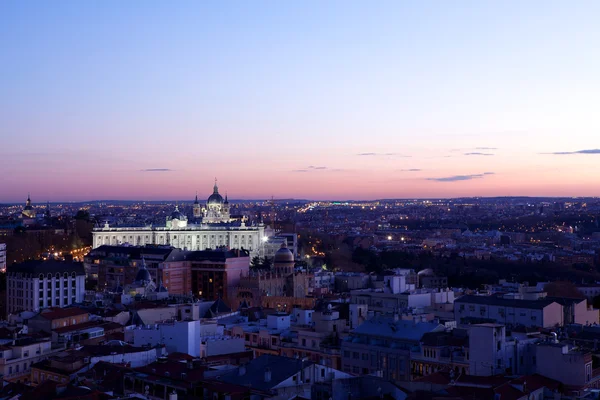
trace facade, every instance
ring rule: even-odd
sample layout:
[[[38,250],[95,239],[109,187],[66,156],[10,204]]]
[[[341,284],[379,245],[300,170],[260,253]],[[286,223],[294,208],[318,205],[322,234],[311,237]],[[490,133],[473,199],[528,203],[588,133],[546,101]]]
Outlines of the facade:
[[[89,321],[89,313],[81,309],[74,307],[62,309],[60,308],[50,308],[42,310],[39,314],[28,320],[28,327],[31,332],[45,332],[50,333],[56,329],[73,326],[85,323]]]
[[[6,272],[7,263],[6,258],[6,244],[2,243],[0,243],[0,272]]]
[[[136,246],[103,246],[93,250],[84,257],[84,267],[89,280],[97,280],[99,290],[115,291],[117,287],[123,287],[134,283],[138,270],[143,260],[155,284],[161,283],[168,288],[169,294],[189,294],[191,290],[191,278],[189,262],[184,258],[191,253],[170,247]]]
[[[500,324],[510,327],[516,326],[537,327],[552,327],[564,325],[564,318],[563,307],[557,302],[551,299],[529,300],[519,300],[509,299],[487,296],[479,296],[467,295],[459,298],[454,301],[454,312],[457,323],[474,323],[491,322]]]
[[[64,307],[83,301],[85,292],[85,274],[83,264],[51,260],[47,261],[29,261],[19,264],[11,265],[7,273],[7,314],[23,311],[37,311],[50,307]]]
[[[268,303],[270,298],[288,298],[289,301],[283,300],[282,304],[286,304],[292,307],[294,299],[299,299],[304,298],[309,294],[313,287],[314,283],[314,275],[303,272],[298,272],[294,271],[295,261],[293,253],[287,247],[287,243],[284,242],[274,256],[272,268],[267,271],[252,271],[239,278],[239,285],[234,289],[231,299],[231,306],[234,307],[244,304],[250,307],[255,306],[261,306],[264,302],[266,298]]]
[[[154,325],[143,326],[133,331],[133,338],[134,346],[138,347],[149,346],[155,346],[159,344],[165,344],[167,352],[179,352],[188,354],[194,357],[200,357],[200,321],[174,321],[161,323]]]
[[[0,373],[5,381],[15,382],[19,381],[23,382],[29,378],[32,364],[36,363],[54,354],[63,350],[62,348],[53,348],[50,340],[46,338],[44,339],[35,339],[31,337],[18,337],[10,343],[0,346]]]
[[[191,253],[187,259],[190,263],[191,275],[191,283],[193,294],[199,297],[209,300],[216,300],[220,298],[230,303],[232,294],[237,286],[239,285],[240,277],[248,274],[250,261],[250,257],[248,253],[239,250],[229,251],[225,249],[216,249],[218,250],[197,251]]]
[[[422,288],[443,289],[448,288],[448,281],[447,277],[443,277],[430,275],[419,275],[419,283]]]
[[[600,381],[600,375],[597,370],[593,369],[593,360],[592,353],[575,347],[566,343],[558,343],[554,341],[541,343],[536,346],[537,368],[537,372],[544,376],[561,382],[571,391],[577,393],[586,388],[598,388]]]
[[[243,221],[236,221],[231,218],[229,204],[227,197],[223,198],[219,193],[215,182],[213,193],[207,200],[205,208],[201,208],[199,203],[193,205],[194,215],[202,215],[200,222],[188,223],[188,218],[179,211],[178,206],[166,219],[165,226],[125,227],[110,227],[107,222],[102,228],[93,229],[93,248],[97,248],[103,245],[119,245],[126,244],[138,246],[151,245],[166,245],[185,250],[202,250],[223,247],[248,250],[252,256],[264,256],[265,226],[261,223],[249,226]]]
[[[469,374],[479,376],[491,376],[508,373],[514,375],[530,374],[535,372],[536,364],[535,344],[539,339],[523,337],[517,339],[506,335],[506,329],[504,325],[488,323],[469,326],[468,356]]]
[[[410,380],[411,372],[411,349],[419,346],[423,336],[427,333],[442,331],[446,328],[442,325],[431,322],[418,322],[399,320],[395,317],[375,317],[363,323],[350,334],[341,344],[343,371],[356,375],[364,375],[379,373],[386,379],[405,381]]]
[[[411,349],[411,379],[417,379],[423,376],[427,376],[440,371],[454,371],[456,375],[470,373],[469,368],[468,354],[469,350],[468,345],[469,339],[464,330],[456,329],[450,332],[441,331],[425,333],[421,339],[420,346],[416,346]]]

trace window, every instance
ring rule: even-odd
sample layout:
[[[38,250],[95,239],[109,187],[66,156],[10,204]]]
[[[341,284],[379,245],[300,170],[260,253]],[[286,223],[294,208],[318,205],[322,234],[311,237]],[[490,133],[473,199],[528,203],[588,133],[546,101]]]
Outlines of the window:
[[[533,356],[532,359],[532,364],[535,365],[536,365],[536,356]]]
[[[369,359],[369,354],[367,353],[362,353],[362,360],[364,361],[368,361]]]
[[[302,341],[302,346],[306,346],[306,339],[303,338]]]
[[[523,356],[520,356],[520,361],[519,361],[521,366],[524,365],[524,360]]]
[[[351,356],[350,351],[345,350],[344,353],[344,357],[349,358]]]
[[[353,352],[353,359],[359,359],[359,353],[357,352]]]
[[[276,338],[272,338],[271,340],[271,344],[274,345],[278,344],[277,343],[277,342]]]
[[[498,341],[497,344],[497,350],[500,351],[501,349],[502,342],[500,341]]]
[[[323,367],[320,371],[321,375],[321,377],[325,377],[325,370]]]

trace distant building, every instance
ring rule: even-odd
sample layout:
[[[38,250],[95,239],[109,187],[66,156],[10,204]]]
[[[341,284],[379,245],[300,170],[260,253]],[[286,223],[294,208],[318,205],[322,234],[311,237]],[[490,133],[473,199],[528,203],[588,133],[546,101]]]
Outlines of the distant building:
[[[178,207],[167,217],[164,226],[126,227],[110,227],[107,222],[102,228],[93,229],[93,248],[97,248],[103,245],[119,245],[126,244],[138,246],[151,245],[166,245],[185,250],[203,250],[224,247],[232,249],[243,249],[249,251],[252,256],[264,256],[265,228],[262,223],[247,226],[244,219],[236,220],[231,217],[229,203],[226,197],[220,196],[216,182],[212,194],[208,197],[205,208],[201,208],[199,203],[195,202],[193,208],[194,216],[201,215],[201,222],[188,223],[188,217],[179,211]]]
[[[26,202],[26,204],[22,212],[22,218],[32,219],[36,217],[36,212],[32,205],[29,193]]]
[[[6,272],[7,263],[6,258],[6,244],[2,243],[0,243],[0,272]]]
[[[588,324],[598,323],[598,310],[589,308],[585,299],[575,299],[547,297],[536,300],[528,300],[510,299],[488,296],[477,296],[470,295],[461,297],[454,301],[454,308],[455,318],[458,323],[481,323],[488,322],[501,324],[510,327],[518,326],[533,327],[545,327],[549,328],[573,323]]]
[[[9,267],[7,273],[7,314],[23,311],[36,311],[50,307],[65,307],[75,303],[83,302],[85,291],[85,273],[82,263],[50,261],[29,261],[19,264],[14,264]]]

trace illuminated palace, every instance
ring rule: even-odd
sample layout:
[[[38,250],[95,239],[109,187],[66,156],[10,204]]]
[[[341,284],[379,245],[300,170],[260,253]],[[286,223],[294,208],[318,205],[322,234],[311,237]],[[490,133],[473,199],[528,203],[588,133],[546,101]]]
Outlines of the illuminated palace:
[[[96,248],[102,245],[117,245],[126,244],[140,246],[149,245],[169,245],[179,249],[192,250],[203,250],[224,247],[249,250],[251,256],[264,256],[265,227],[262,223],[247,225],[244,219],[238,220],[232,218],[230,214],[230,208],[227,196],[223,198],[219,193],[216,179],[213,192],[208,198],[204,208],[198,201],[197,195],[193,207],[193,214],[196,222],[188,224],[188,218],[177,208],[166,218],[165,226],[124,227],[110,227],[107,222],[103,227],[93,229],[93,247]]]

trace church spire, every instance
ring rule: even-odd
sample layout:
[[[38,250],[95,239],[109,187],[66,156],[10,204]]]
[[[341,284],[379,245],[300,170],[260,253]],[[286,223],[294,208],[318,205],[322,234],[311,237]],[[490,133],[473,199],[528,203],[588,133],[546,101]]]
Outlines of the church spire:
[[[218,190],[217,179],[215,176],[215,182],[213,190],[214,188],[214,194],[218,194]]]

